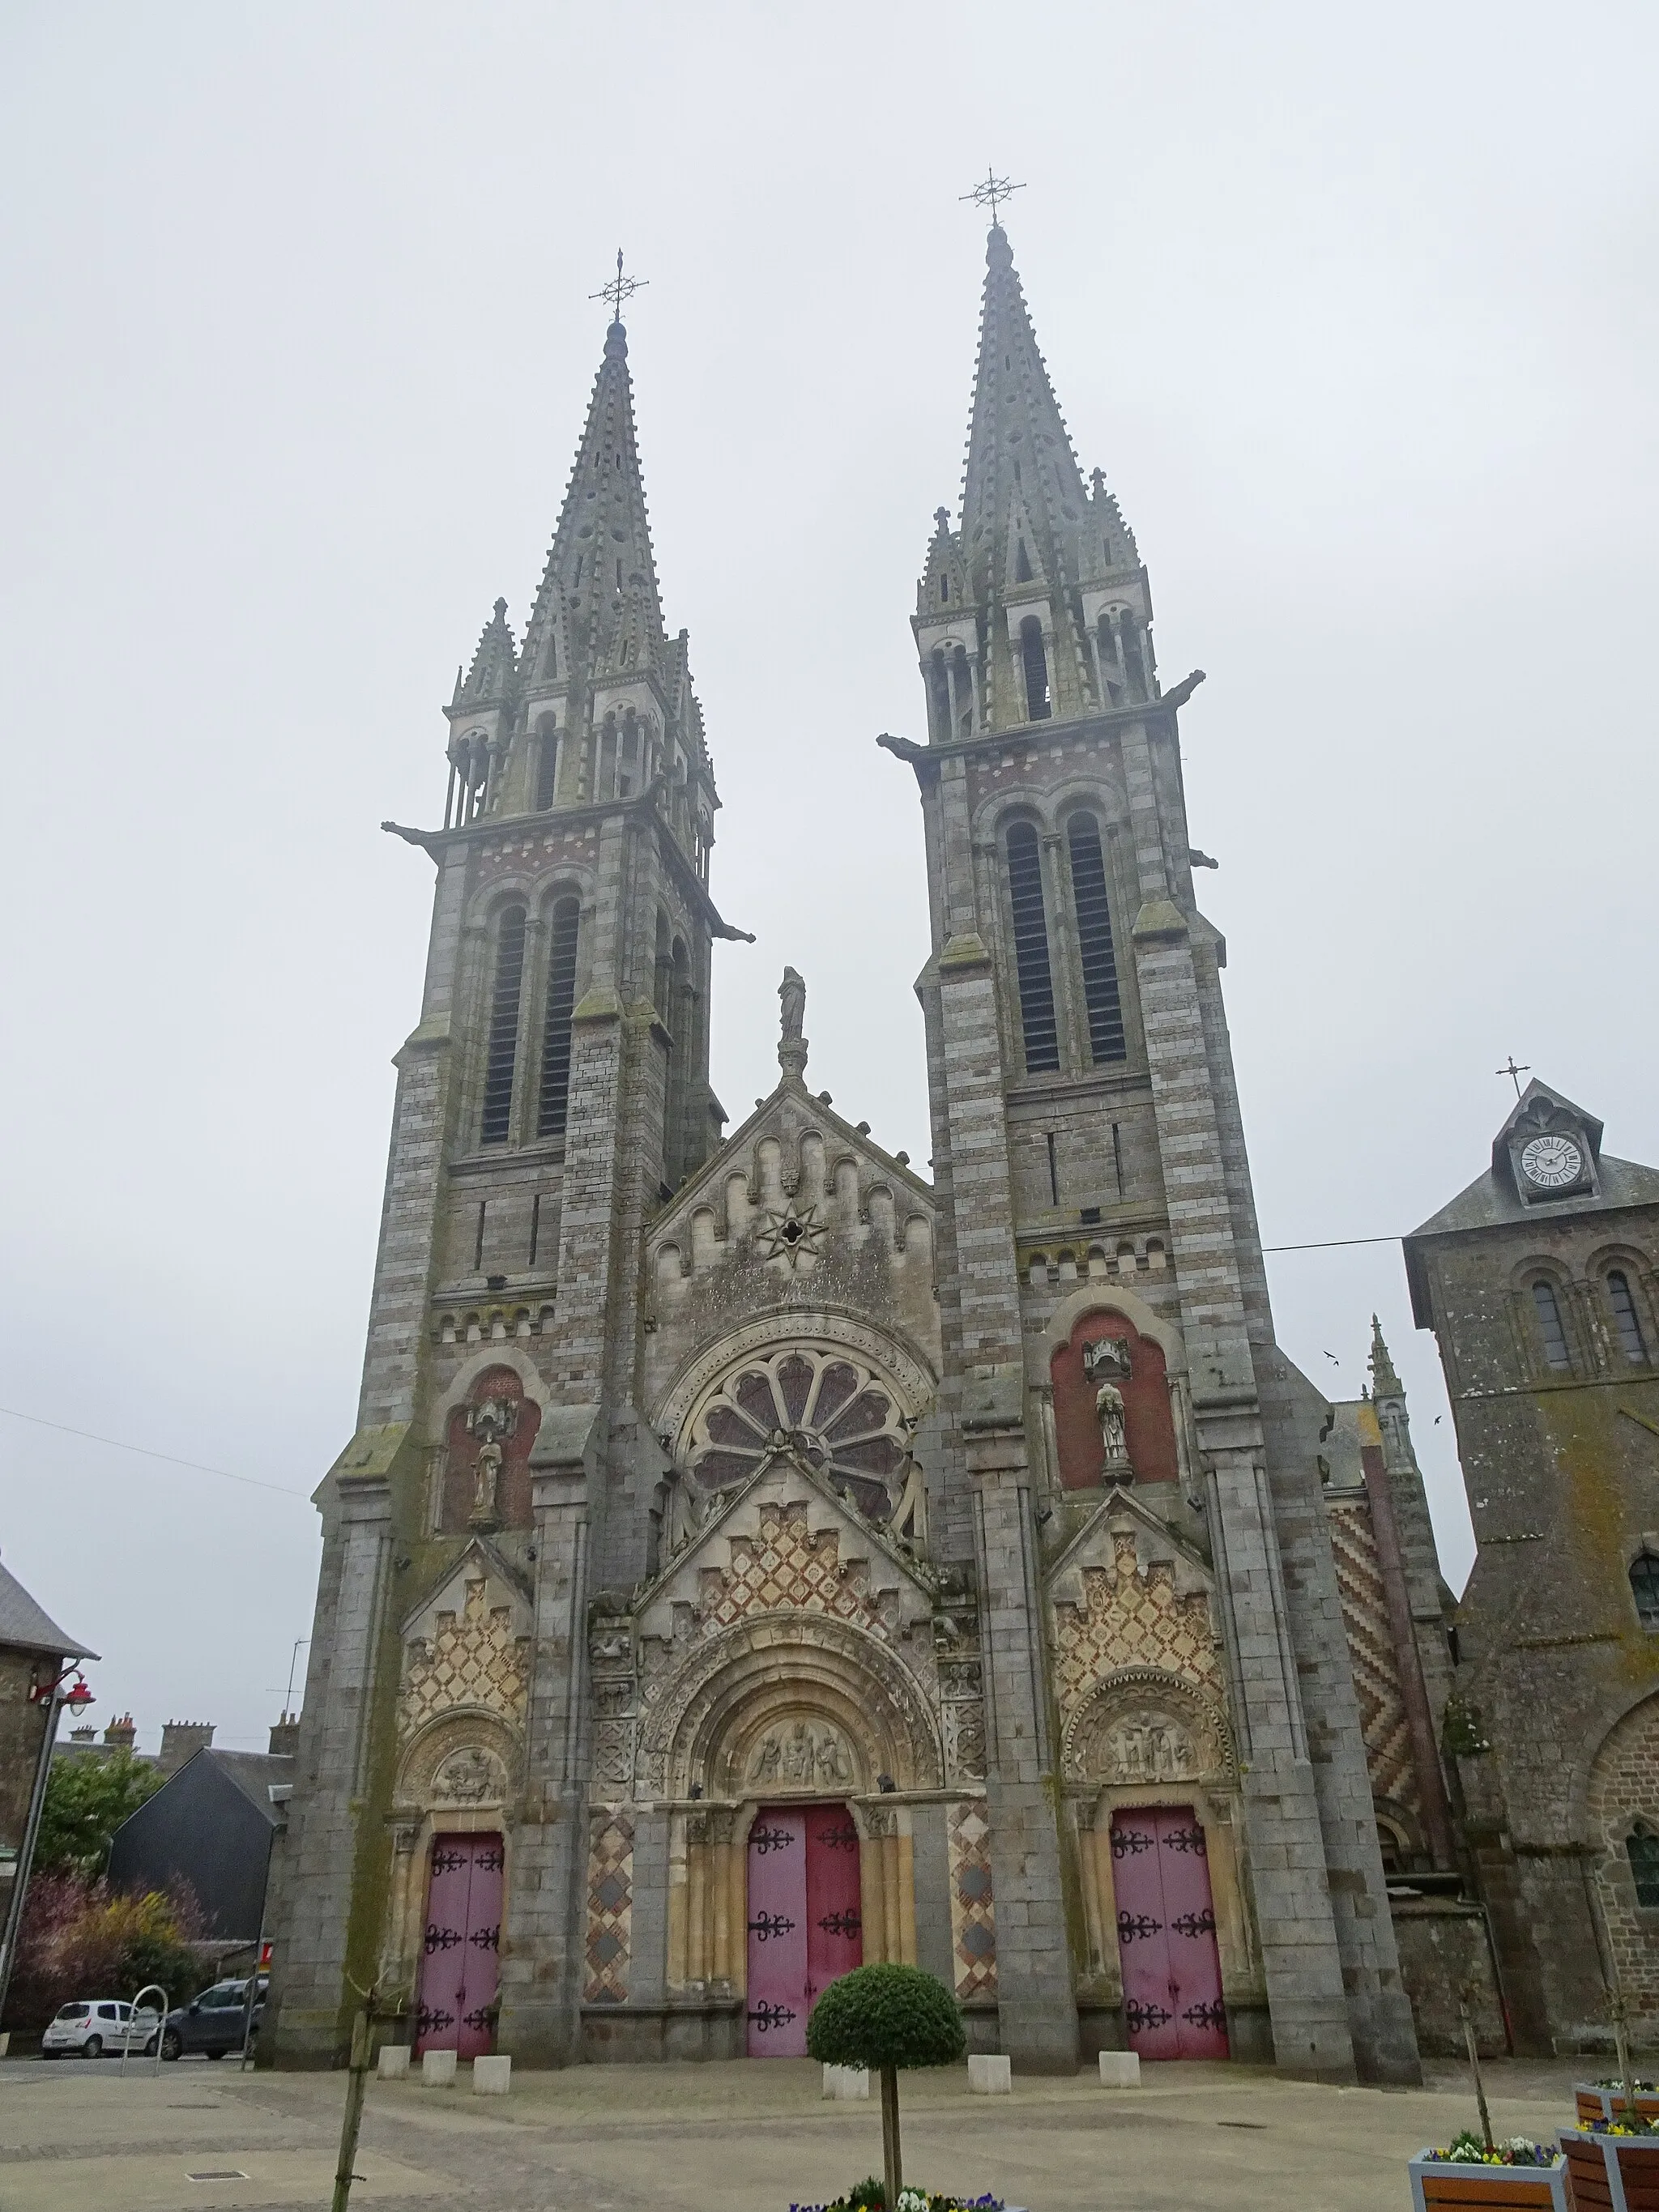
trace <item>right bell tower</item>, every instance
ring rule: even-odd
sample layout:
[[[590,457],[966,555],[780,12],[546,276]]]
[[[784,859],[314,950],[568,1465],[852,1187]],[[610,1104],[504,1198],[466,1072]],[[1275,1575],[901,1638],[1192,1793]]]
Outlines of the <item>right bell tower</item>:
[[[1152,647],[1151,588],[1133,537],[1101,471],[1085,482],[1038,347],[1006,232],[992,223],[959,527],[939,509],[914,618],[926,696],[927,743],[882,740],[915,769],[925,817],[933,946],[917,987],[927,1019],[944,1372],[932,1509],[937,1550],[977,1581],[988,1734],[985,1818],[995,1899],[998,2036],[1018,2065],[1064,2067],[1138,2018],[1114,1872],[1127,1808],[1188,1804],[1211,1869],[1231,2051],[1331,2078],[1416,2079],[1416,2043],[1395,1952],[1317,1468],[1325,1401],[1276,1346],[1220,987],[1225,944],[1197,908],[1182,779],[1176,718],[1203,673],[1163,690]],[[1165,1583],[1198,1640],[1147,1640]]]

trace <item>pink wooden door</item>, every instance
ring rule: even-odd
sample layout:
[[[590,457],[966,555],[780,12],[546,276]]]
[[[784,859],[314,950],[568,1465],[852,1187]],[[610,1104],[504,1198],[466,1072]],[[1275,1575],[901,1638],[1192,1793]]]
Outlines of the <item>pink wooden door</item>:
[[[747,2049],[750,2057],[801,2057],[806,2054],[808,1952],[806,1833],[809,1814],[800,1809],[763,1809],[757,1815],[749,1836],[747,1877]]]
[[[809,2008],[831,1982],[862,1964],[860,1860],[860,1839],[850,1813],[844,1804],[810,1809],[806,1824],[806,1897],[808,1923],[807,1992]]]
[[[500,1835],[440,1835],[434,1839],[419,1996],[416,2018],[415,2051],[454,2049],[463,2059],[489,2053],[492,2038],[489,2011],[498,1994],[504,1849]]]
[[[1205,1836],[1190,1808],[1121,1809],[1112,1818],[1111,1846],[1127,2026],[1131,2047],[1146,2059],[1225,2057],[1229,2051]]]

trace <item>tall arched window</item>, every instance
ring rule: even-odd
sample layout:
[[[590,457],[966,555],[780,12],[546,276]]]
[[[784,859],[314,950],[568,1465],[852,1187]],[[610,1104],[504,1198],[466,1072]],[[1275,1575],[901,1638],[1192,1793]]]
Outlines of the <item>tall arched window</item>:
[[[1659,1837],[1644,1820],[1637,1820],[1625,1845],[1636,1890],[1636,1900],[1639,1907],[1650,1909],[1659,1907]]]
[[[1022,621],[1019,632],[1020,647],[1029,720],[1032,721],[1050,718],[1051,708],[1046,651],[1040,619],[1030,615]]]
[[[1122,618],[1122,644],[1124,664],[1131,700],[1143,701],[1148,696],[1144,645],[1133,617],[1127,614]]]
[[[1554,1288],[1547,1280],[1540,1279],[1533,1282],[1531,1291],[1546,1360],[1552,1370],[1571,1370],[1570,1353]]]
[[[1629,1578],[1638,1618],[1643,1627],[1651,1632],[1659,1632],[1659,1559],[1645,1549],[1637,1554],[1629,1569]]]
[[[486,1058],[481,1139],[483,1145],[505,1143],[509,1137],[526,938],[526,909],[520,904],[505,908],[498,922],[494,984]]]
[[[1644,1364],[1647,1352],[1637,1309],[1626,1273],[1620,1270],[1611,1271],[1607,1277],[1607,1292],[1621,1348],[1627,1360]]]
[[[567,1122],[572,1048],[572,1019],[575,990],[580,908],[575,896],[565,896],[555,902],[550,915],[547,986],[543,1033],[538,1122],[538,1136],[562,1134]]]
[[[537,784],[535,805],[538,811],[546,811],[555,805],[557,786],[560,739],[556,724],[550,718],[544,718],[539,732],[539,750],[537,765]]]
[[[1006,832],[1006,852],[1025,1065],[1028,1073],[1056,1072],[1060,1065],[1038,836],[1035,828],[1028,822],[1015,822]]]
[[[665,1019],[671,1039],[665,1076],[661,1181],[671,1190],[677,1188],[686,1169],[685,1122],[687,1116],[692,1043],[691,985],[689,957],[684,939],[677,935],[673,939],[667,976],[668,1001]]]
[[[1125,1035],[1099,829],[1093,816],[1076,812],[1068,823],[1068,842],[1074,906],[1091,1056],[1097,1064],[1126,1058]]]

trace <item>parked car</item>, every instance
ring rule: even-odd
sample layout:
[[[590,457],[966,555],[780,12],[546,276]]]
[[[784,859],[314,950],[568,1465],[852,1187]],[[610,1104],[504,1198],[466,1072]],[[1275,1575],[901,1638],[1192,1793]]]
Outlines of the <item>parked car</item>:
[[[161,2055],[165,2060],[175,2060],[187,2053],[199,2052],[215,2060],[243,2048],[248,1983],[245,1978],[216,1983],[187,2004],[169,2011],[161,2035]],[[256,2038],[262,2017],[269,1977],[260,1975],[257,1980],[252,2030]],[[145,2048],[153,2054],[155,2045],[153,2033]]]
[[[94,2060],[106,2053],[142,2049],[147,2044],[152,2051],[160,2017],[153,2008],[145,2008],[135,2014],[131,2003],[112,1999],[66,2002],[48,2025],[42,2037],[41,2056],[51,2058],[74,2054]]]

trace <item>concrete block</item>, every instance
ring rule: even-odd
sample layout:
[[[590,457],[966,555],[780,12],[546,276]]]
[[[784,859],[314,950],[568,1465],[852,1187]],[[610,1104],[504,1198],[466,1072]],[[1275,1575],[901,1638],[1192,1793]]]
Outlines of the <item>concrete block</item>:
[[[1103,2051],[1098,2053],[1099,2077],[1103,2086],[1115,2087],[1139,2087],[1140,2080],[1140,2064],[1139,2054],[1134,2051]]]
[[[988,2094],[1012,2094],[1011,2058],[1000,2055],[972,2055],[968,2058],[969,2084],[971,2092]]]
[[[453,2051],[428,2050],[422,2057],[422,2085],[428,2087],[450,2086],[454,2082],[457,2070],[457,2053]]]
[[[410,2072],[410,2046],[388,2044],[380,2049],[378,2062],[379,2078],[385,2080],[406,2079]]]
[[[867,2069],[826,2064],[823,2068],[822,2098],[844,2100],[869,2099],[870,2094],[870,2075]]]
[[[472,2063],[472,2088],[475,2094],[505,2095],[510,2091],[512,2060],[509,2055],[478,2057]]]

